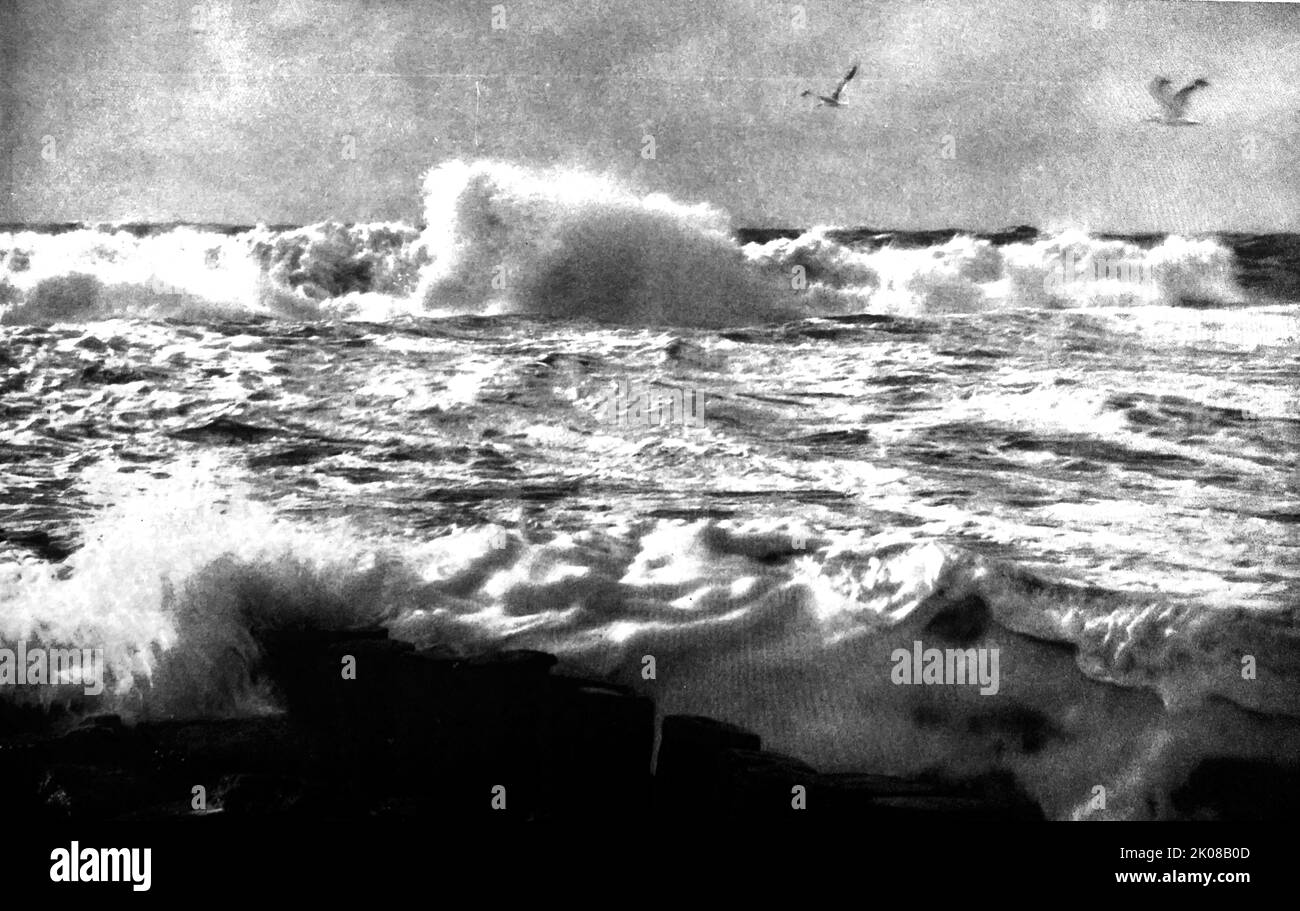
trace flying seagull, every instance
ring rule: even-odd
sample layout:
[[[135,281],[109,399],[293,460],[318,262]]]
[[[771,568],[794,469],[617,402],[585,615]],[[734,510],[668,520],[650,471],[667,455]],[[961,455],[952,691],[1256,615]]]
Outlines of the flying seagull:
[[[845,106],[844,102],[840,101],[840,96],[847,83],[855,76],[859,65],[855,63],[842,78],[832,93],[825,95],[816,94],[811,89],[806,89],[801,93],[801,97],[812,96],[818,99],[817,106],[825,106],[836,107]]]
[[[1191,96],[1196,90],[1211,85],[1208,81],[1202,78],[1197,79],[1176,92],[1172,92],[1172,81],[1162,76],[1154,79],[1149,83],[1148,90],[1152,96],[1162,108],[1163,115],[1145,118],[1149,122],[1156,122],[1171,126],[1196,125],[1201,121],[1187,119],[1184,115]]]

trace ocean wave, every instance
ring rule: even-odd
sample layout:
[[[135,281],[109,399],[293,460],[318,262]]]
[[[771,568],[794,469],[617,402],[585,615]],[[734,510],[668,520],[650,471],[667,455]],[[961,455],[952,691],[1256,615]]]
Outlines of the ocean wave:
[[[90,227],[55,234],[27,231],[0,236],[0,322],[7,324],[85,322],[116,318],[204,320],[260,315],[299,320],[406,313],[410,306],[403,306],[418,280],[418,271],[427,261],[415,229],[398,224],[343,225],[327,222],[296,229],[276,230],[262,226],[235,234],[182,227],[146,234],[112,226]]]
[[[570,669],[633,686],[655,697],[661,711],[709,714],[753,729],[773,746],[826,768],[910,771],[936,767],[959,773],[1010,766],[1058,817],[1072,812],[1066,794],[1089,795],[1092,783],[1109,787],[1116,813],[1132,808],[1185,771],[1193,755],[1285,752],[1297,748],[1287,737],[1251,734],[1264,716],[1300,718],[1296,631],[1290,617],[1203,608],[1176,598],[1058,581],[951,546],[860,534],[829,535],[784,522],[656,521],[532,540],[517,530],[478,525],[426,540],[362,532],[344,522],[299,524],[236,491],[219,492],[205,466],[197,465],[123,495],[119,488],[81,530],[82,546],[61,562],[0,566],[0,643],[104,649],[108,691],[84,711],[112,709],[129,717],[211,717],[273,710],[278,694],[261,673],[261,642],[277,631],[386,625],[397,638],[462,654],[500,647],[540,648],[556,653]],[[896,651],[919,644],[942,649],[997,649],[1001,678],[991,699],[972,686],[901,686],[892,675]],[[66,687],[0,689],[5,699],[72,700]],[[646,655],[657,661],[656,681],[642,676]],[[1241,674],[1243,656],[1252,656],[1257,677]]]
[[[724,213],[705,205],[688,206],[660,194],[639,195],[600,176],[569,171],[551,173],[497,162],[450,162],[432,170],[425,180],[426,243],[435,258],[423,276],[421,296],[427,308],[477,312],[499,303],[501,310],[551,317],[585,318],[614,323],[724,326],[795,318],[802,309],[756,270],[747,267]]]
[[[784,270],[800,269],[814,285],[865,296],[873,310],[906,314],[979,311],[1011,307],[1035,308],[1202,305],[1227,306],[1246,303],[1246,295],[1234,280],[1232,249],[1213,238],[1189,239],[1173,234],[1154,246],[1094,237],[1076,229],[1033,241],[998,244],[991,240],[960,233],[944,243],[919,248],[889,243],[854,249],[833,238],[834,229],[819,227],[798,236],[745,245],[750,261]]]
[[[819,227],[798,235],[742,244],[724,212],[706,204],[689,205],[660,194],[638,192],[610,178],[576,170],[530,168],[502,162],[451,160],[432,169],[424,179],[424,228],[397,223],[349,225],[329,222],[298,228],[258,227],[240,232],[182,226],[142,232],[126,226],[92,226],[52,233],[30,230],[0,235],[0,321],[11,323],[77,322],[117,317],[204,319],[223,315],[256,314],[300,320],[503,312],[624,324],[722,327],[873,311],[904,314],[957,313],[1013,308],[1175,306],[1230,307],[1297,286],[1291,247],[1278,238],[1227,237],[1114,238],[1070,230],[1039,238],[1030,232],[983,236],[955,232],[940,241],[931,232],[875,234]]]

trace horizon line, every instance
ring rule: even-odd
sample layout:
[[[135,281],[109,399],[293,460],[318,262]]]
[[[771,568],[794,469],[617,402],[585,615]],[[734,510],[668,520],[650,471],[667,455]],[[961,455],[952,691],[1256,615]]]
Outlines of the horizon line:
[[[1055,235],[1074,230],[1094,236],[1135,237],[1164,236],[1182,236],[1191,237],[1213,235],[1300,236],[1300,231],[1271,229],[1264,230],[1210,229],[1187,231],[1172,229],[1101,229],[1077,227],[1045,228],[1029,224],[1006,225],[993,228],[979,228],[951,226],[931,227],[885,227],[867,224],[826,226],[826,225],[748,225],[732,227],[733,233],[761,232],[802,234],[819,227],[830,233],[863,232],[882,234],[965,234],[977,236],[1019,234]],[[410,222],[400,219],[380,219],[368,221],[352,221],[330,218],[298,222],[250,222],[171,219],[149,220],[123,219],[91,219],[0,222],[0,233],[86,229],[110,229],[128,231],[150,228],[205,228],[241,232],[263,228],[279,231],[298,230],[318,225],[335,224],[345,227],[386,224],[406,226],[421,231],[428,226],[423,222]]]

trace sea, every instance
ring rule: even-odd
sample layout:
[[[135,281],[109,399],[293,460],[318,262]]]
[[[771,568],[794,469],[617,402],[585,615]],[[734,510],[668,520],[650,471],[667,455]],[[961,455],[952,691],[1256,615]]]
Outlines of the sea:
[[[1207,756],[1292,761],[1300,750],[1300,397],[1300,235],[1114,235],[1076,228],[912,231],[836,226],[739,226],[719,207],[642,192],[603,174],[480,160],[442,162],[423,179],[423,223],[273,225],[81,224],[0,226],[0,646],[101,648],[107,687],[95,697],[76,685],[0,686],[0,700],[142,719],[231,717],[279,712],[278,693],[259,670],[264,632],[384,625],[393,637],[463,655],[510,647],[552,651],[566,670],[630,686],[654,699],[660,713],[705,714],[759,732],[765,745],[826,770],[964,776],[1009,770],[1052,819],[1172,816],[1172,794]],[[953,679],[926,659],[928,649],[974,651],[997,682]]]

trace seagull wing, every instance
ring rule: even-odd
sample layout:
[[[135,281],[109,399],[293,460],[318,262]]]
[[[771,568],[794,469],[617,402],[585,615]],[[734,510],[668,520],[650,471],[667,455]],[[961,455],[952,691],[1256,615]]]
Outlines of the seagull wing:
[[[1181,116],[1181,110],[1184,103],[1180,103],[1171,91],[1172,81],[1165,77],[1158,77],[1149,82],[1148,91],[1164,111],[1167,117],[1174,118]]]
[[[842,91],[849,81],[853,79],[858,69],[858,64],[854,64],[841,80],[829,97],[837,101]]]
[[[1185,110],[1188,105],[1192,93],[1208,84],[1204,79],[1198,79],[1184,87],[1172,96],[1177,109],[1177,116],[1182,117]]]

